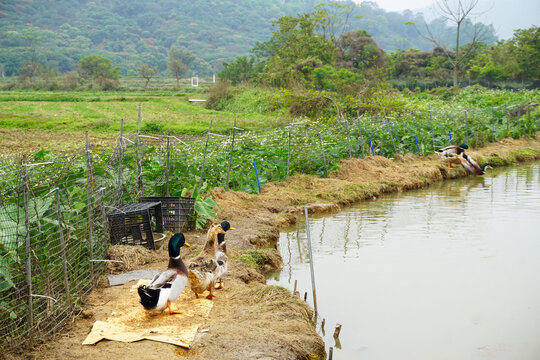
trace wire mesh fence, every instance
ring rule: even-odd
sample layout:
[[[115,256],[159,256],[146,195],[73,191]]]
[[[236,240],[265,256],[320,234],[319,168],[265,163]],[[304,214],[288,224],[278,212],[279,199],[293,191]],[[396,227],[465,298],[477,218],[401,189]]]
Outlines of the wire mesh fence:
[[[454,109],[418,111],[396,116],[359,116],[352,118],[341,118],[332,122],[315,122],[297,119],[284,126],[269,129],[263,134],[243,130],[233,125],[228,134],[214,134],[210,126],[207,136],[203,138],[180,139],[169,135],[145,135],[138,132],[120,133],[115,149],[98,148],[81,138],[82,149],[61,157],[49,151],[41,151],[28,158],[16,157],[0,157],[0,348],[5,349],[36,341],[53,332],[77,311],[99,276],[105,273],[104,263],[111,236],[107,215],[123,204],[138,203],[147,198],[180,198],[196,194],[196,190],[220,186],[234,190],[257,193],[259,183],[286,180],[296,172],[324,176],[337,167],[340,160],[350,157],[362,157],[373,154],[391,156],[395,153],[431,154],[435,148],[465,141],[474,147],[507,136],[517,137],[527,134],[533,134],[540,128],[538,111],[517,104],[512,107],[494,107],[486,109]],[[175,212],[173,200],[170,214]],[[253,171],[256,161],[258,172]],[[196,198],[189,202],[193,207]]]

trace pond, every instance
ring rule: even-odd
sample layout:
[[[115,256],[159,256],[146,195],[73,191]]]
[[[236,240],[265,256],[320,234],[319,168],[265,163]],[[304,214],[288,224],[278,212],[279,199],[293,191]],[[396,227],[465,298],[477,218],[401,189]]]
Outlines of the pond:
[[[334,359],[540,359],[540,162],[469,178],[444,182],[422,190],[384,196],[377,200],[365,202],[334,215],[309,218],[318,309],[318,329],[328,348],[333,347]],[[313,305],[308,245],[304,221],[294,229],[281,233],[279,243],[285,265],[280,273],[269,275],[268,283],[284,286],[292,290],[296,279],[301,298],[307,291],[309,304]],[[337,343],[332,335],[337,322],[343,326]],[[320,326],[324,317],[325,331]]]

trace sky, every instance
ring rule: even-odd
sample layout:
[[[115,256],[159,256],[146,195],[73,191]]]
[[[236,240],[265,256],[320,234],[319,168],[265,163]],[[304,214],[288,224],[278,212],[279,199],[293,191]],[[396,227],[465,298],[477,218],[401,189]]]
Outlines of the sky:
[[[529,28],[534,25],[540,26],[540,0],[480,0],[477,9],[486,13],[477,18],[477,20],[487,24],[493,24],[497,34],[500,39],[507,39],[513,36],[513,29],[524,29]],[[378,4],[380,8],[390,11],[401,11],[406,9],[422,11],[429,20],[433,8],[434,0],[372,0]]]

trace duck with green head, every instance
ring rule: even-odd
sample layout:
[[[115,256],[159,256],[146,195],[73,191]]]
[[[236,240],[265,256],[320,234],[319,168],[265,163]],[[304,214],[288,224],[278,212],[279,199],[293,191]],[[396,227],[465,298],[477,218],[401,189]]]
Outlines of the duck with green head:
[[[170,314],[180,314],[182,313],[171,309],[171,305],[180,295],[184,289],[188,281],[188,271],[184,263],[180,257],[180,250],[183,246],[187,247],[191,246],[186,242],[183,233],[178,233],[172,236],[168,243],[169,261],[168,266],[166,270],[155,275],[151,282],[147,286],[143,285],[138,287],[138,293],[140,297],[140,302],[146,310],[164,310],[168,308]]]
[[[461,165],[463,166],[466,171],[468,177],[471,173],[478,175],[484,175],[487,168],[488,169],[492,169],[491,165],[489,163],[485,163],[480,166],[471,156],[464,154],[464,155],[461,161]]]

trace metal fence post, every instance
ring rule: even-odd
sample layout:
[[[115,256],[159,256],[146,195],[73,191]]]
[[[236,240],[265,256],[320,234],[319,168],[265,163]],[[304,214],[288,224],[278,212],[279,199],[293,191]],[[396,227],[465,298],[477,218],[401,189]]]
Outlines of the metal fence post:
[[[66,248],[65,241],[63,233],[63,222],[61,214],[60,198],[59,191],[59,187],[57,182],[56,185],[56,193],[57,213],[59,228],[59,235],[61,247],[62,264],[63,272],[63,277],[64,285],[66,293],[66,298],[68,306],[70,313],[72,310],[72,306],[71,302],[70,289],[68,280],[67,267]]]
[[[86,160],[87,182],[87,196],[88,218],[88,233],[90,264],[90,273],[91,281],[94,282],[94,267],[93,262],[94,258],[93,253],[93,216],[92,193],[92,181],[93,183],[92,172],[91,155],[89,145],[88,132],[86,132]]]
[[[25,270],[26,268],[26,279],[28,287],[28,323],[29,335],[28,333],[29,347],[33,346],[33,309],[32,294],[33,290],[32,285],[31,262],[30,228],[29,223],[29,195],[28,172],[26,159],[25,155],[22,162],[23,172],[24,205],[25,221],[25,233],[26,231],[25,239],[26,261]]]
[[[316,294],[315,278],[314,271],[314,262],[312,252],[311,238],[310,235],[309,222],[308,209],[307,205],[304,205],[305,218],[306,224],[306,233],[308,242],[308,246],[310,261],[310,267],[312,287],[313,299],[314,304],[315,316],[317,316],[318,312]]]
[[[230,172],[232,163],[234,147],[235,137],[236,124],[237,120],[235,118],[234,120],[233,129],[231,146],[230,155],[226,180],[226,189],[229,189]]]

